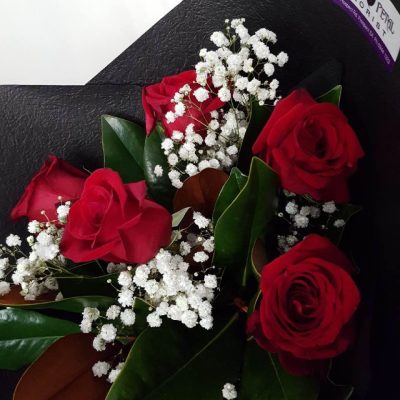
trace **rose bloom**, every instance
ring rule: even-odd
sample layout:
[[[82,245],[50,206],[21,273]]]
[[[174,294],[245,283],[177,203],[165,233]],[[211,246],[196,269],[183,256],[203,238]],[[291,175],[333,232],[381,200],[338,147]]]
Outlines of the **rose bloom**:
[[[293,92],[287,97],[279,101],[271,116],[253,146],[253,153],[262,157],[279,174],[282,186],[286,189],[297,194],[308,194],[318,201],[324,201],[349,202],[347,179],[356,170],[357,162],[364,154],[356,135],[348,123],[346,118],[336,105],[329,103],[317,103],[306,90],[300,89]]]
[[[157,120],[161,122],[164,127],[166,136],[171,136],[174,130],[184,133],[187,126],[193,122],[196,132],[205,130],[204,124],[208,124],[211,119],[210,113],[220,108],[225,104],[217,97],[210,93],[208,99],[202,103],[198,102],[192,92],[201,86],[196,83],[196,73],[193,69],[176,75],[163,78],[161,82],[143,88],[142,97],[142,102],[145,113],[146,126],[146,130],[148,134],[152,131]],[[176,118],[175,122],[169,124],[165,118],[165,114],[169,111],[174,112],[175,104],[171,102],[175,95],[185,84],[189,84],[192,90],[190,94],[190,98],[194,106],[185,102],[186,110],[184,115]]]
[[[63,202],[68,201],[73,201],[79,198],[83,188],[84,182],[88,175],[64,161],[59,159],[51,154],[39,171],[33,178],[26,188],[20,200],[11,212],[11,217],[14,221],[24,216],[31,220],[36,220],[42,222],[46,222],[48,217],[51,220],[57,220],[57,205],[60,203],[59,196],[61,196]],[[47,215],[40,214],[43,209]]]
[[[141,263],[149,261],[161,247],[169,244],[171,237],[171,228],[172,218],[169,212],[161,206],[146,198],[146,185],[144,181],[127,184],[123,183],[118,173],[105,168],[97,170],[86,180],[81,197],[71,207],[61,244],[61,252],[67,258],[75,262],[83,262],[100,259],[112,262]]]
[[[248,319],[248,333],[254,337],[259,345],[267,351],[277,353],[281,363],[291,374],[304,375],[320,372],[326,365],[326,361],[345,351],[353,340],[353,327],[351,321],[360,300],[359,292],[350,275],[351,263],[340,250],[327,239],[313,233],[286,253],[265,266],[262,271],[261,280],[262,297],[259,308]]]

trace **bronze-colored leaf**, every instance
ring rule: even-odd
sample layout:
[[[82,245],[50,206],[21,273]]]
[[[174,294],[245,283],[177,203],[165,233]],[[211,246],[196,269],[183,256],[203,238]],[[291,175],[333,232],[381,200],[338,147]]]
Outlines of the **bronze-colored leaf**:
[[[109,389],[110,385],[105,378],[93,377],[92,366],[98,361],[110,361],[121,348],[116,345],[109,345],[105,352],[98,352],[92,347],[93,335],[79,333],[77,334],[69,335],[59,340],[52,345],[27,369],[21,378],[14,392],[13,400],[104,400]]]
[[[210,168],[208,168],[195,175],[185,180],[182,187],[176,192],[173,203],[174,210],[178,211],[186,207],[190,207],[195,211],[199,211],[208,218],[212,217],[214,206],[222,187],[228,179],[228,175],[222,171]]]
[[[21,289],[20,286],[14,285],[11,288],[10,292],[6,295],[0,297],[0,305],[7,306],[30,304],[42,303],[45,302],[54,301],[56,296],[56,292],[50,292],[42,295],[38,297],[33,301],[29,301],[25,300],[23,296],[20,293]]]
[[[268,258],[265,246],[265,243],[260,239],[259,239],[255,241],[252,251],[252,263],[254,271],[258,276],[260,275],[263,268],[268,261]]]

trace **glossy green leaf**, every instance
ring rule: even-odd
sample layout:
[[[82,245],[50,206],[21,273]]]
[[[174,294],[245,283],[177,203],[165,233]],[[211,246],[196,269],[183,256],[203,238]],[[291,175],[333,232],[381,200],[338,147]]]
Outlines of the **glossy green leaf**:
[[[114,287],[118,277],[119,273],[110,274],[94,277],[82,275],[75,275],[59,277],[57,279],[60,290],[65,298],[73,297],[92,296],[97,296],[116,297],[116,290]],[[109,279],[114,285],[108,283]]]
[[[252,147],[262,130],[269,118],[274,108],[274,107],[265,105],[261,107],[258,102],[253,102],[252,105],[251,115],[249,123],[239,154],[238,164],[238,168],[243,172],[247,174],[248,173],[253,155],[252,151]]]
[[[275,213],[277,202],[277,196],[278,178],[275,172],[261,160],[255,157],[252,161],[249,176],[247,182],[231,204],[227,207],[218,220],[214,228],[215,246],[214,264],[220,267],[226,267],[225,275],[233,278],[236,283],[245,284],[246,276],[243,272],[244,267],[248,264],[250,265],[250,255],[254,242],[266,232],[270,222]]]
[[[108,115],[101,116],[102,132],[102,137],[104,157],[104,165],[118,172],[125,183],[140,181],[144,179],[143,166],[143,152],[146,134],[144,129],[138,125],[124,119]]]
[[[339,245],[343,236],[344,231],[349,220],[356,214],[363,209],[359,206],[351,204],[345,204],[338,206],[338,211],[334,213],[331,219],[329,224],[327,224],[328,230],[326,236],[328,236],[331,241],[337,245]],[[347,223],[343,227],[337,228],[333,225],[334,221],[339,219],[343,219]]]
[[[236,314],[231,320],[223,319],[216,323],[214,328],[209,331],[199,328],[189,329],[180,324],[165,320],[160,328],[148,328],[136,339],[128,356],[124,368],[111,388],[106,400],[168,400],[179,399],[202,400],[221,400],[221,388],[227,382],[236,380],[240,370],[242,351],[242,344],[244,340],[242,323]]]
[[[231,171],[230,176],[228,180],[223,187],[221,191],[215,204],[213,215],[213,219],[214,227],[224,210],[228,207],[243,188],[247,180],[247,176],[241,173],[241,172],[238,168],[234,167]]]
[[[161,147],[161,144],[165,137],[163,129],[160,125],[156,125],[155,129],[151,133],[150,135],[146,137],[144,148],[144,173],[148,189],[149,196],[158,203],[170,210],[172,209],[172,203],[173,195],[175,191],[171,184],[170,180],[168,176],[169,166],[165,155]],[[161,177],[157,177],[154,173],[154,168],[159,164],[163,169],[163,174]]]
[[[265,351],[258,346],[254,340],[250,340],[246,345],[242,375],[241,379],[239,399],[242,400],[314,400],[318,398],[319,390],[319,386],[318,381],[308,377],[300,377],[291,375],[282,368],[274,355]]]
[[[330,90],[317,98],[317,101],[321,103],[331,103],[339,107],[340,106],[340,102],[342,91],[342,85],[337,85]]]
[[[105,309],[115,303],[115,299],[110,297],[100,296],[83,296],[79,297],[71,297],[56,301],[37,302],[33,302],[22,304],[7,304],[2,302],[0,306],[3,307],[12,307],[22,309],[46,309],[66,311],[70,312],[81,313],[85,307],[95,307],[101,309]]]
[[[77,324],[67,321],[46,316],[36,312],[19,309],[10,308],[8,309],[0,310],[0,369],[7,369],[16,370],[32,362],[49,346],[57,340],[66,335],[79,332],[79,327]]]
[[[172,215],[172,227],[175,228],[179,227],[179,226],[187,214],[190,209],[190,207],[186,207],[181,210],[176,212]]]

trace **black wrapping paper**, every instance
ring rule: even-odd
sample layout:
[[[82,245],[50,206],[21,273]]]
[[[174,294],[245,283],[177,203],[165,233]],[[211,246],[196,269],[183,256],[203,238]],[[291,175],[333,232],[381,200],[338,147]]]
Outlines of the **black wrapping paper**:
[[[363,293],[363,303],[359,316],[360,336],[351,357],[342,362],[356,388],[353,399],[400,399],[400,390],[397,380],[400,357],[400,260],[398,255],[400,220],[399,206],[400,190],[400,67],[399,62],[391,73],[387,70],[364,35],[349,17],[329,0],[185,0],[151,29],[84,87],[1,86],[0,94],[0,237],[2,241],[9,232],[22,232],[22,224],[14,225],[8,219],[9,211],[18,199],[26,185],[50,152],[78,166],[90,169],[101,166],[100,114],[112,114],[143,123],[140,94],[142,86],[159,81],[163,77],[190,68],[198,61],[198,49],[211,46],[208,38],[212,32],[220,29],[226,18],[245,17],[249,30],[267,27],[278,34],[278,48],[289,53],[289,63],[278,75],[284,93],[316,69],[331,59],[337,59],[344,68],[342,107],[358,135],[367,154],[352,182],[354,202],[363,204],[364,210],[347,236],[353,248],[353,255],[360,269],[359,283]],[[6,373],[0,376],[0,399],[9,400],[14,380]],[[394,5],[400,10],[400,2],[395,0]]]

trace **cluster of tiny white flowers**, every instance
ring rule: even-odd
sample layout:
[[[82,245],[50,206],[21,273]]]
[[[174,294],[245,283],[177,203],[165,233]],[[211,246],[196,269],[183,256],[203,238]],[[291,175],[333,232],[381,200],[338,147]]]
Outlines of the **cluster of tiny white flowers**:
[[[29,222],[27,228],[30,235],[26,238],[27,244],[30,249],[28,255],[21,250],[22,241],[19,236],[12,234],[6,238],[6,246],[0,246],[0,279],[6,279],[0,282],[0,296],[4,296],[10,292],[10,282],[21,287],[21,295],[28,301],[33,301],[39,296],[49,291],[53,291],[58,290],[58,284],[53,272],[60,272],[64,270],[65,264],[65,259],[60,253],[59,245],[63,234],[63,224],[65,224],[69,211],[70,203],[66,202],[65,204],[61,204],[57,209],[58,220],[42,223],[35,220]]]
[[[236,163],[251,115],[253,102],[257,101],[262,105],[268,102],[274,103],[278,98],[276,92],[279,86],[279,81],[271,78],[275,71],[275,66],[282,67],[288,60],[287,54],[282,52],[277,55],[273,54],[269,46],[277,42],[276,34],[264,28],[257,31],[254,35],[250,35],[244,24],[245,19],[235,19],[231,21],[226,20],[225,32],[214,32],[210,38],[217,50],[202,49],[199,53],[201,60],[196,66],[196,83],[183,85],[170,101],[175,104],[174,111],[167,112],[165,116],[167,123],[173,123],[184,115],[194,120],[182,131],[173,131],[172,136],[162,141],[162,148],[167,157],[170,169],[168,175],[174,187],[181,188],[183,179],[194,175],[206,168],[230,170]],[[219,110],[212,111],[209,115],[204,115],[200,104],[217,97],[226,105]],[[193,117],[191,110],[195,109],[203,115],[200,119]],[[163,171],[156,167],[154,171],[156,176],[161,176]]]
[[[235,385],[234,385],[230,383],[226,383],[223,388],[222,391],[223,398],[229,400],[233,400],[237,398],[237,391]]]
[[[345,227],[346,221],[339,217],[335,219],[335,215],[339,210],[334,201],[331,201],[320,204],[315,202],[304,204],[305,199],[298,197],[292,193],[284,191],[285,196],[288,200],[284,205],[283,210],[277,213],[279,217],[288,223],[287,235],[277,235],[278,247],[281,252],[286,252],[291,249],[294,245],[300,241],[312,231],[327,231],[331,225],[337,229]]]
[[[119,286],[118,291],[117,304],[111,305],[103,314],[96,308],[85,308],[80,326],[82,333],[97,332],[93,342],[93,347],[98,351],[104,351],[107,345],[112,343],[120,336],[124,337],[136,321],[135,306],[135,299],[139,298],[149,305],[147,320],[149,327],[154,328],[161,326],[164,317],[180,322],[190,329],[199,326],[205,329],[211,329],[213,325],[212,302],[219,287],[219,275],[214,267],[209,265],[214,249],[214,242],[212,222],[199,212],[193,212],[193,221],[196,233],[177,230],[173,244],[169,248],[160,250],[154,258],[147,263],[133,267],[125,264],[109,264],[107,270],[111,272],[119,272],[117,281]],[[106,364],[98,364],[93,367],[93,373],[97,376],[104,376],[111,367],[106,368]],[[195,266],[195,272],[191,272],[189,263],[185,260],[185,256],[191,259],[191,265]],[[112,369],[107,379],[111,380],[110,375],[115,373]]]

